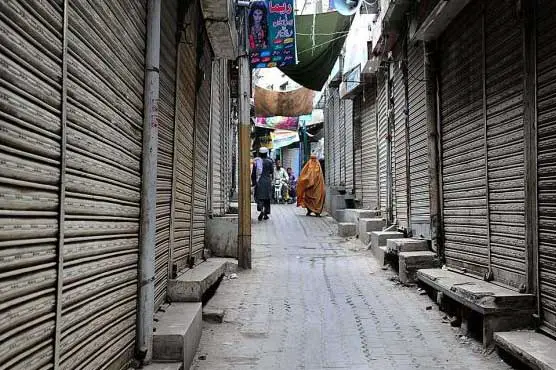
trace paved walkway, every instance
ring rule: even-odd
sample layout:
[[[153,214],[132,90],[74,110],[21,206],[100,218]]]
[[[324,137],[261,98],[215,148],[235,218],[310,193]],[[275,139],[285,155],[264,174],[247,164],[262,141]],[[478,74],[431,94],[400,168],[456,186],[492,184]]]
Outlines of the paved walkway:
[[[442,320],[443,315],[427,296],[420,296],[415,288],[403,287],[388,279],[393,273],[382,270],[357,240],[348,240],[335,236],[335,224],[328,218],[305,217],[302,209],[284,205],[273,206],[271,221],[253,223],[253,270],[240,272],[237,279],[223,281],[208,307],[226,309],[225,322],[221,324],[204,324],[202,339],[192,369],[378,369],[509,369],[496,354],[484,355],[478,342],[459,337],[458,331]]]

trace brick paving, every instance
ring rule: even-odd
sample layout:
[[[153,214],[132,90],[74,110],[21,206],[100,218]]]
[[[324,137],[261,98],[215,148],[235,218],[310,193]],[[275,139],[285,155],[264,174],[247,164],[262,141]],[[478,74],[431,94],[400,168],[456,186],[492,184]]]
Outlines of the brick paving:
[[[370,254],[357,240],[350,240],[336,236],[336,225],[328,218],[306,217],[301,209],[285,205],[273,207],[271,221],[253,223],[253,270],[239,272],[237,279],[225,279],[207,306],[227,310],[222,324],[203,323],[203,334],[192,369],[381,369],[511,369],[495,353],[485,354],[478,342],[460,337],[457,329],[442,320],[444,315],[428,297],[419,295],[415,287],[403,287],[388,278],[394,273],[381,269]]]

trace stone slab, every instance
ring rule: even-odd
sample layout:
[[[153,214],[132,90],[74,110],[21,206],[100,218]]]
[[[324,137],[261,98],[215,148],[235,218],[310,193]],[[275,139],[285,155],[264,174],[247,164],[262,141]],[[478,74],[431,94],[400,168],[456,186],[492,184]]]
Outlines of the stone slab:
[[[376,217],[376,211],[370,211],[370,210],[350,208],[351,209],[346,209],[342,212],[344,213],[342,222],[349,222],[353,223],[358,224],[360,219],[365,218],[372,218]]]
[[[374,248],[373,247],[372,252],[380,266],[384,266],[389,263],[388,262],[388,256],[385,245],[381,247]]]
[[[145,370],[184,370],[182,362],[162,362],[158,363],[152,363],[144,366],[140,369]]]
[[[408,252],[398,252],[399,270],[399,276],[400,282],[407,284],[416,282],[417,278],[416,274],[419,269],[437,267],[437,260],[435,252],[425,251],[412,251]]]
[[[180,275],[177,279],[170,279],[168,282],[167,294],[171,302],[201,302],[203,294],[225,274],[237,271],[237,260],[226,258],[211,258]]]
[[[331,197],[329,201],[329,214],[337,221],[342,222],[343,213],[338,213],[338,211],[343,211],[346,207],[345,196],[343,195],[338,194],[334,195],[331,195]]]
[[[556,341],[544,335],[531,330],[522,330],[524,331],[502,332],[494,333],[494,340],[497,346],[508,352],[513,356],[521,361],[532,369],[551,370],[556,370]]]
[[[192,362],[200,340],[202,331],[202,304],[197,302],[193,303],[175,302],[168,306],[159,321],[154,323],[153,344],[153,360],[158,361],[175,361],[184,363],[184,369],[189,369]]]
[[[207,220],[205,236],[205,247],[209,249],[214,257],[226,257],[237,258],[238,254],[238,215],[226,215],[228,216],[216,217]]]
[[[436,269],[420,269],[417,274],[418,279],[438,290],[442,292],[453,299],[482,314],[488,314],[521,309],[530,310],[533,314],[535,298],[533,294],[522,294],[516,291],[467,275],[444,269],[434,268]]]
[[[231,214],[238,214],[239,206],[238,202],[231,202],[228,209],[228,213]]]
[[[204,307],[202,313],[203,321],[214,323],[222,323],[225,314],[225,310],[223,309],[216,308]]]
[[[345,222],[341,222],[339,223],[338,224],[338,232],[339,236],[344,237],[356,236],[356,224],[354,223]]]
[[[370,235],[369,232],[376,231],[382,231],[386,225],[386,221],[383,219],[374,217],[376,218],[360,218],[358,222],[358,235],[365,245],[369,243],[370,239]]]
[[[397,253],[404,252],[425,251],[429,251],[428,242],[427,240],[423,239],[401,238],[403,239],[387,239],[387,245],[388,253],[399,254]]]
[[[375,231],[371,232],[371,248],[376,248],[382,246],[387,246],[387,240],[390,239],[400,239],[404,237],[403,233],[395,231]]]

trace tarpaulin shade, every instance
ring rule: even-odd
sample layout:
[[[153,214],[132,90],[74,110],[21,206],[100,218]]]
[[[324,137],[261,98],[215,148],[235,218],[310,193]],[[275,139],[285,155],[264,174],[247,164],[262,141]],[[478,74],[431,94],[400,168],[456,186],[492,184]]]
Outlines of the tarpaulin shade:
[[[259,87],[255,87],[254,99],[255,109],[255,117],[261,117],[284,116],[290,117],[311,114],[314,95],[314,91],[304,88],[286,92],[280,92],[269,90]]]
[[[335,12],[328,12],[314,15],[303,15],[295,17],[296,27],[296,40],[297,46],[298,64],[279,68],[289,77],[296,82],[309,89],[319,91],[322,89],[328,78],[340,53],[350,28],[352,17],[347,17]],[[312,35],[314,29],[314,42]]]

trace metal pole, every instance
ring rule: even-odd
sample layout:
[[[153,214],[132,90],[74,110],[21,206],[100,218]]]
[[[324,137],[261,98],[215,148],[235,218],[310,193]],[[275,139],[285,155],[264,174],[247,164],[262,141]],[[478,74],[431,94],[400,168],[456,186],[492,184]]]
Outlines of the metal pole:
[[[144,363],[149,363],[152,359],[153,327],[154,297],[155,251],[156,215],[156,187],[157,169],[158,127],[157,118],[158,112],[159,84],[160,29],[161,0],[149,0],[147,20],[147,35],[145,76],[143,135],[142,168],[141,203],[141,215],[139,255],[139,299],[137,321],[137,334],[136,349],[138,358],[144,358]]]
[[[440,227],[441,223],[440,198],[439,157],[437,121],[436,82],[436,73],[433,59],[434,53],[434,45],[425,42],[424,49],[424,73],[426,93],[426,117],[428,137],[429,189],[430,211],[431,235],[432,249],[442,256],[442,252],[439,247],[440,243]]]

